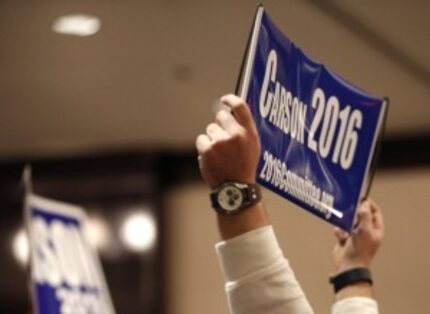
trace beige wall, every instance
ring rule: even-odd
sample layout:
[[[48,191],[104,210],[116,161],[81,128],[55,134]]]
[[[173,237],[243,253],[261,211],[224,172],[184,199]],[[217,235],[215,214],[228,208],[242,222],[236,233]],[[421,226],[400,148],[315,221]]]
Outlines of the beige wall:
[[[430,254],[429,250],[430,230],[430,211],[427,204],[430,204],[430,169],[391,172],[381,172],[376,176],[372,190],[373,197],[383,208],[386,224],[386,239],[373,267],[376,284],[376,292],[383,313],[422,313],[426,303],[428,282],[430,282]],[[169,197],[168,228],[168,252],[169,256],[167,289],[169,314],[220,314],[228,312],[223,290],[223,283],[214,252],[213,245],[218,239],[214,215],[209,207],[207,195],[208,190],[204,185],[197,183],[182,186],[173,191]],[[332,299],[331,286],[326,282],[331,269],[332,227],[269,192],[265,191],[264,198],[283,250],[290,260],[303,287],[317,313],[328,313]]]

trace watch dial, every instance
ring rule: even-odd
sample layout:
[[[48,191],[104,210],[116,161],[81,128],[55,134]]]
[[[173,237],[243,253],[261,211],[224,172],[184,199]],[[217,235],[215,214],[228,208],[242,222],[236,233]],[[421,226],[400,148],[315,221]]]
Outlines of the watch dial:
[[[236,210],[242,205],[243,201],[243,196],[240,190],[237,188],[233,186],[229,186],[222,188],[218,195],[218,202],[222,208],[228,211],[234,211]]]

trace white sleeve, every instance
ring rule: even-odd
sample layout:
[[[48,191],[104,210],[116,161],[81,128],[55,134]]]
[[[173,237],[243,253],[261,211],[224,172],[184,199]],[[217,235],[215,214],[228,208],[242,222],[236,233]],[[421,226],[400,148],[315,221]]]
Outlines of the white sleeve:
[[[336,302],[332,308],[332,314],[378,314],[378,306],[377,302],[373,299],[364,297],[351,297]]]
[[[231,314],[309,314],[313,311],[293,273],[279,246],[271,226],[267,226],[249,232],[232,239],[217,244],[216,249],[226,283],[225,287]]]

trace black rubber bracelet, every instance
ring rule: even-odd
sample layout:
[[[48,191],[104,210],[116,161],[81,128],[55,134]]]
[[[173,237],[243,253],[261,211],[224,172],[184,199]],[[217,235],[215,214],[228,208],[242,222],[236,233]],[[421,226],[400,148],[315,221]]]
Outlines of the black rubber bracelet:
[[[373,284],[371,273],[368,268],[356,268],[349,270],[332,277],[330,277],[329,282],[333,285],[335,294],[336,293],[345,287],[357,283],[362,282],[366,282],[370,284]]]

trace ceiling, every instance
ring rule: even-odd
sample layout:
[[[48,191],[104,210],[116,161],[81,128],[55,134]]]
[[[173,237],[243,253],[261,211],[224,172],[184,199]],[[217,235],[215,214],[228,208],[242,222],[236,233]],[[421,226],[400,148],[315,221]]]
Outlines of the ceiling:
[[[183,149],[192,148],[196,136],[212,118],[214,101],[221,95],[233,91],[245,45],[257,1],[139,0],[105,1],[99,0],[32,0],[2,0],[0,6],[0,160],[40,156],[58,156],[144,147]],[[312,57],[324,63],[341,75],[374,95],[390,97],[391,102],[386,133],[392,137],[413,133],[430,133],[430,2],[425,0],[405,1],[341,1],[296,0],[292,1],[263,1],[273,19],[288,35]],[[70,13],[84,13],[99,16],[102,22],[101,32],[89,37],[72,37],[53,33],[50,29],[55,18]]]

